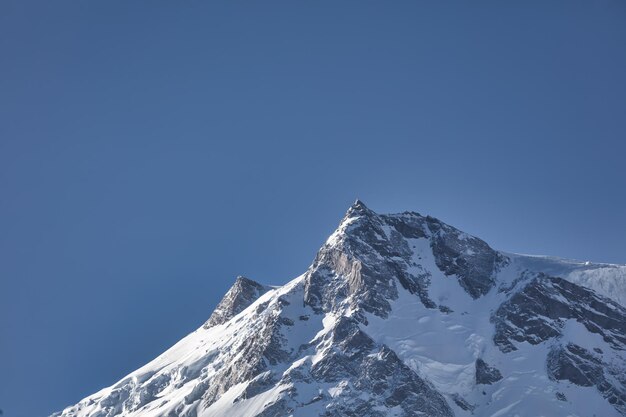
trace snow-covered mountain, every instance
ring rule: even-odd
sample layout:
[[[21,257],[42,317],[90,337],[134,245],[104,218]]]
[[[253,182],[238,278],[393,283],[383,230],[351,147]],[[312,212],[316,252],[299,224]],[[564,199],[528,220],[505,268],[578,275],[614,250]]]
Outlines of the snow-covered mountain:
[[[482,241],[436,219],[411,212],[379,216],[358,200],[348,211],[335,232],[327,240],[306,272],[281,287],[269,287],[240,276],[205,324],[151,362],[115,383],[54,415],[66,417],[164,417],[407,416],[626,416],[626,266],[571,261],[498,252]]]

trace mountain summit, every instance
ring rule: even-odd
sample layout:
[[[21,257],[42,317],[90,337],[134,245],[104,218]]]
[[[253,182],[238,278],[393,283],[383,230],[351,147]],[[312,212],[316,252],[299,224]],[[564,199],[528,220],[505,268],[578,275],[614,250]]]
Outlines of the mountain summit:
[[[357,416],[361,417],[412,416],[626,416],[626,266],[569,261],[554,258],[517,255],[495,250],[482,240],[433,218],[413,212],[379,215],[357,200],[348,210],[336,231],[328,238],[305,273],[282,286],[269,287],[240,276],[205,324],[152,361],[114,384],[53,415],[63,417],[212,417]]]

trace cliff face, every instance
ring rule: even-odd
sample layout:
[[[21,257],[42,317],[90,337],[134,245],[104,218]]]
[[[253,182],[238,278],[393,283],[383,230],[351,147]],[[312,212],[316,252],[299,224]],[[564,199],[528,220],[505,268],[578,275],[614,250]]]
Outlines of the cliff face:
[[[484,415],[626,415],[626,310],[622,304],[626,293],[626,268],[622,266],[585,263],[504,253],[436,219],[410,212],[392,215],[378,215],[358,200],[348,211],[338,227],[321,248],[309,270],[282,287],[268,287],[240,276],[205,324],[150,363],[111,386],[54,415],[66,417],[283,416],[457,416]]]

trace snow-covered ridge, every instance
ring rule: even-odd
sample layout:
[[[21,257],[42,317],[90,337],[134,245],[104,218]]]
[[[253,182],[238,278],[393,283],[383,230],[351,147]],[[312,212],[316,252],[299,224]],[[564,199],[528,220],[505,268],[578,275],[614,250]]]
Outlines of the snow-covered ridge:
[[[358,200],[347,212],[336,231],[325,242],[307,272],[281,287],[268,287],[240,276],[206,323],[157,358],[111,386],[54,415],[65,417],[92,417],[325,416],[507,416],[512,415],[555,416],[626,415],[626,312],[626,267],[511,254],[494,250],[489,245],[436,219],[413,212],[380,216]]]
[[[571,282],[584,286],[593,290],[620,303],[622,306],[626,306],[626,265],[613,264],[571,260],[548,256],[526,255],[516,254],[501,252],[519,264],[521,269],[527,269],[538,272],[542,272],[552,275],[561,277]]]

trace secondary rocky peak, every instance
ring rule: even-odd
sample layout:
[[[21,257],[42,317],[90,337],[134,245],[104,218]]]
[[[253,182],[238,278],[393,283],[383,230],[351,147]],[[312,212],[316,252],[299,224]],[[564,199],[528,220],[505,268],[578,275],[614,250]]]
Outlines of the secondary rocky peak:
[[[234,286],[239,288],[256,287],[263,287],[263,285],[244,276],[238,275],[235,281]]]
[[[224,323],[242,311],[254,302],[262,295],[270,289],[257,282],[243,276],[238,276],[233,285],[225,295],[216,308],[213,313],[203,327],[208,328]]]

